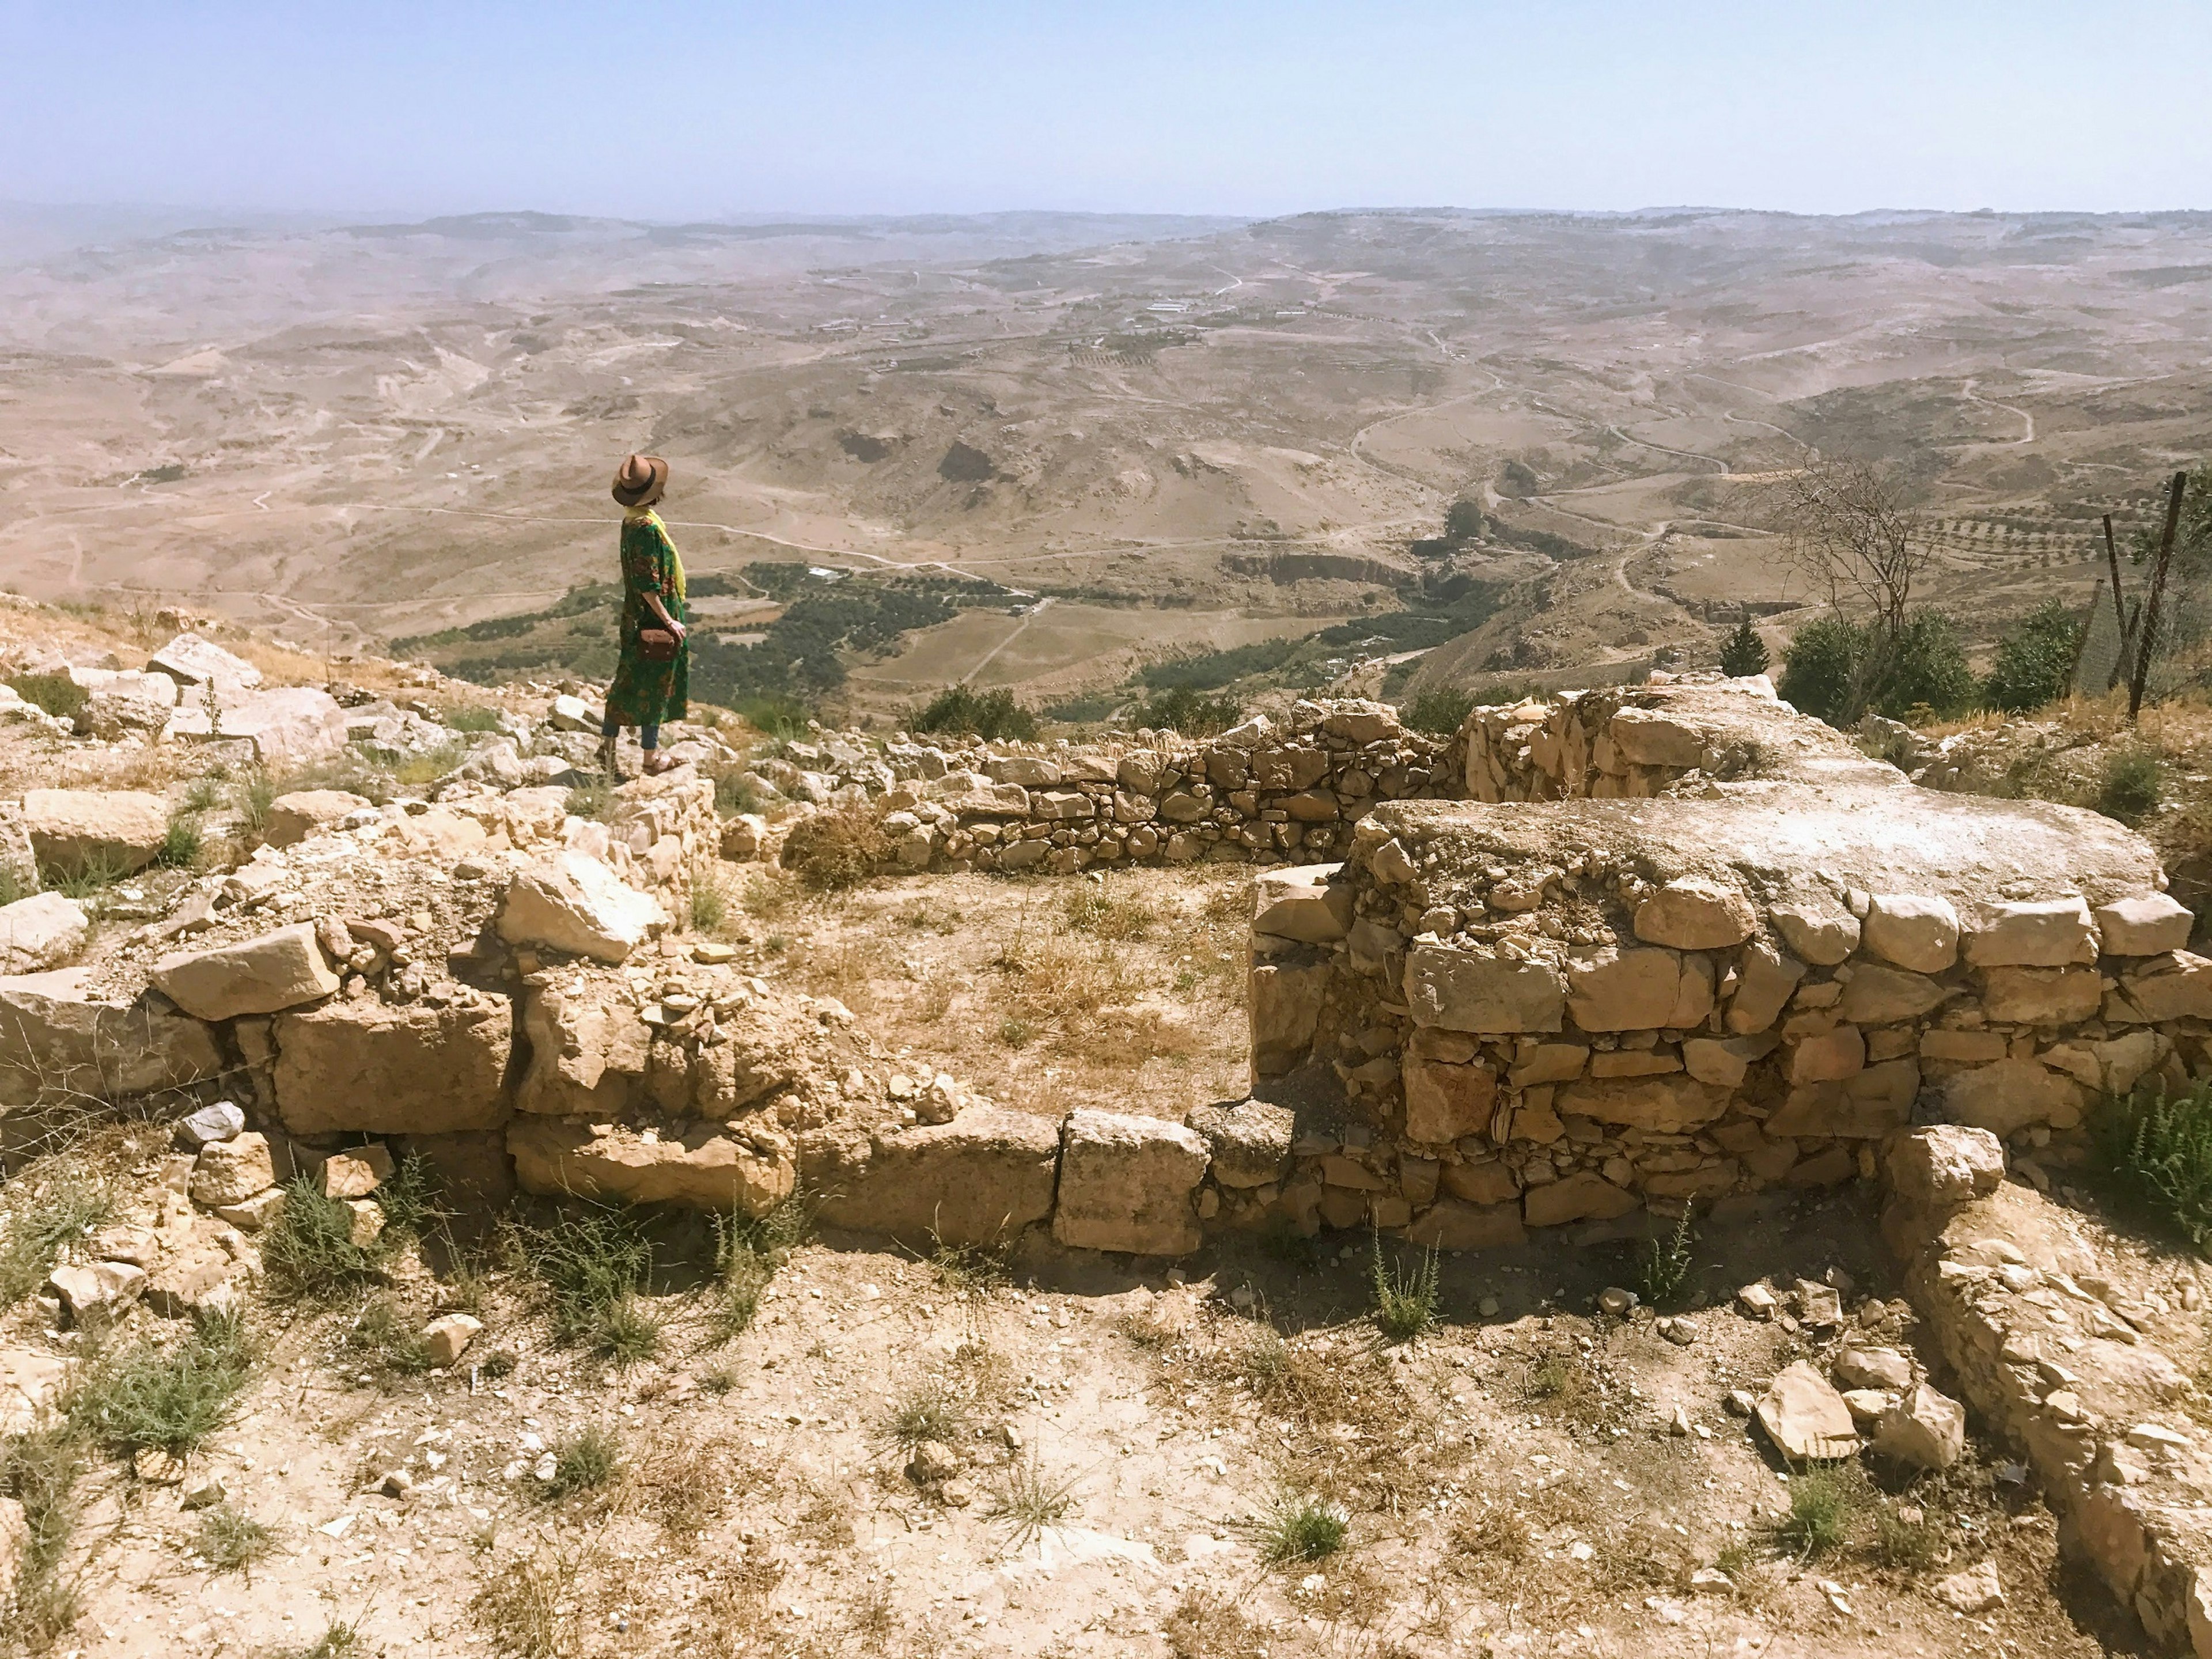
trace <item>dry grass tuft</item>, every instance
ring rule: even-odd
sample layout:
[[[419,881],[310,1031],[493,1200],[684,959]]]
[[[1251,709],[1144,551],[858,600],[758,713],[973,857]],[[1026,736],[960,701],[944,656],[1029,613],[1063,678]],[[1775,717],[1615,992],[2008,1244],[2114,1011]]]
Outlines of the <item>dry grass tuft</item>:
[[[793,872],[805,886],[817,892],[843,892],[866,883],[890,853],[890,842],[876,810],[866,805],[857,805],[820,811],[796,823],[787,834],[779,860],[783,867]]]

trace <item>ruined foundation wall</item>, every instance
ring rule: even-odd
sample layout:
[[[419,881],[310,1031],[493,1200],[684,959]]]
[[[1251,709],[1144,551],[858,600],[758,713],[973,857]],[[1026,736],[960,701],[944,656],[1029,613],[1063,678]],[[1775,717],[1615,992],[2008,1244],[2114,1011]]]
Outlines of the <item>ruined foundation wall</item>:
[[[895,851],[885,869],[1064,873],[1126,864],[1310,861],[1344,856],[1357,818],[1381,801],[1458,793],[1457,747],[1402,728],[1389,705],[1358,700],[1298,702],[1285,721],[1257,717],[1214,739],[1193,743],[1166,733],[1158,742],[1105,745],[992,745],[961,751],[894,742],[884,752],[896,780],[881,799]]]
[[[2083,1113],[2097,1093],[2212,1069],[2212,963],[2185,951],[2193,917],[2168,897],[2148,845],[2112,821],[2071,808],[1931,794],[1774,702],[1761,683],[1736,682],[1571,698],[1545,708],[1476,711],[1463,732],[1467,775],[1507,802],[1387,805],[1363,820],[1345,863],[1261,877],[1250,983],[1255,1084],[1341,1091],[1342,1123],[1304,1133],[1282,1200],[1307,1224],[1404,1226],[1414,1240],[1457,1248],[1514,1240],[1524,1227],[1614,1218],[1644,1204],[1712,1203],[1772,1185],[1818,1186],[1872,1172],[1879,1144],[1917,1117],[1984,1126],[2012,1140],[2033,1169],[2079,1155]]]

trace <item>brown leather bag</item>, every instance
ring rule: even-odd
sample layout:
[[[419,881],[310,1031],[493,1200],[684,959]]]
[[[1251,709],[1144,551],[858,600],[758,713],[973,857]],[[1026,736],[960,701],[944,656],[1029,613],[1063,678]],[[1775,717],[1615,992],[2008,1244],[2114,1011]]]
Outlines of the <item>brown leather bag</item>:
[[[657,627],[647,627],[641,630],[638,636],[641,656],[647,661],[659,663],[672,661],[677,658],[681,643],[674,632]]]

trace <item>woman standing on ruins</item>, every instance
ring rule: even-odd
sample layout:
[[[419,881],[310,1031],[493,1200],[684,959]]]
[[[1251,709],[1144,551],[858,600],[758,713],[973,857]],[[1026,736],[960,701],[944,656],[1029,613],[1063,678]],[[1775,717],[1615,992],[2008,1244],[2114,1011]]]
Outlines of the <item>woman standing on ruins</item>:
[[[684,611],[685,577],[682,562],[666,527],[654,508],[665,492],[669,466],[661,458],[632,453],[617,470],[611,494],[626,510],[619,542],[623,592],[618,665],[606,698],[600,753],[601,765],[611,779],[619,778],[617,744],[622,726],[639,726],[645,775],[656,775],[673,765],[657,754],[660,723],[684,718],[687,711],[689,653]]]

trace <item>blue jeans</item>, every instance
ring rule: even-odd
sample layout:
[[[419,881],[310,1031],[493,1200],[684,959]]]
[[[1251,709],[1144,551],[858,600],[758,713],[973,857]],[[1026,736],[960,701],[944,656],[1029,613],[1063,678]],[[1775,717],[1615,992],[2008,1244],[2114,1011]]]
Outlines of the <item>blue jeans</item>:
[[[649,751],[657,750],[659,728],[656,722],[641,726],[641,748]],[[617,736],[621,728],[621,723],[610,718],[603,721],[602,737],[613,738]]]

